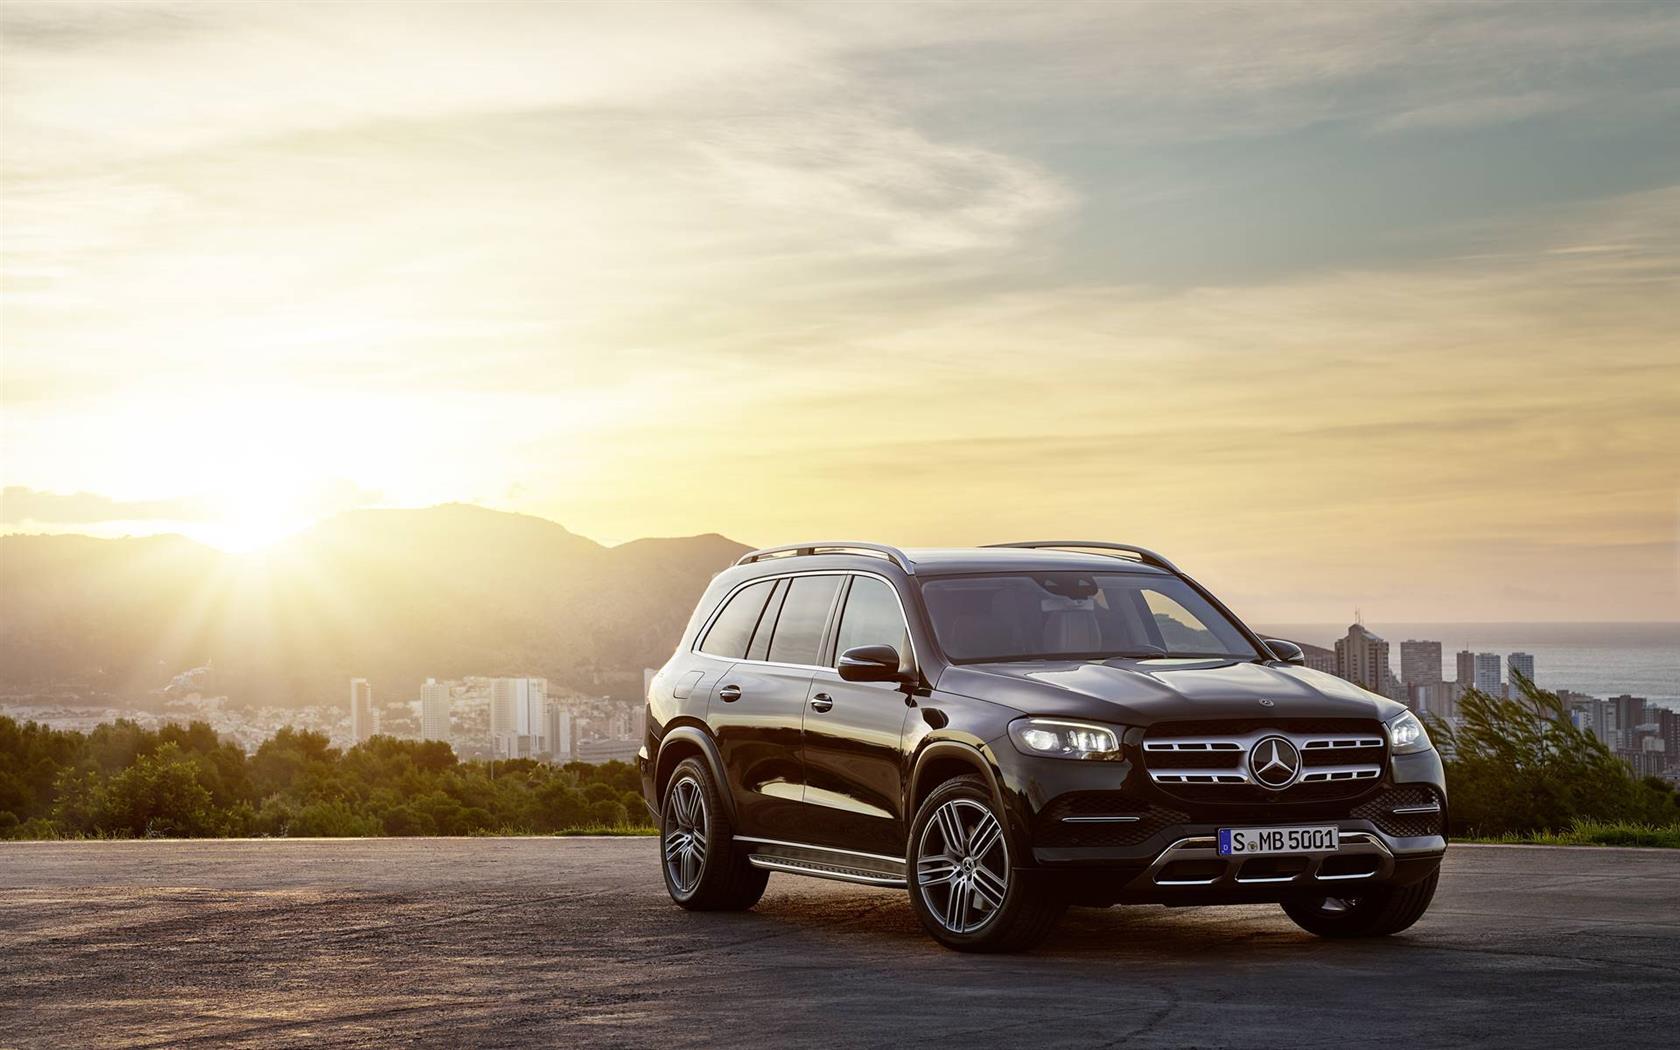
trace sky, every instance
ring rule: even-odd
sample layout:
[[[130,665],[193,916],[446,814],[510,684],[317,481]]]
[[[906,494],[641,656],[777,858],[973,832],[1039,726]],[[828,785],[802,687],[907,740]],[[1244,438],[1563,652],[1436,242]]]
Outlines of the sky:
[[[1064,536],[1135,541],[1166,552],[1252,620],[1418,620],[1680,620],[1680,8],[1673,5],[1081,4],[1077,5],[7,4],[0,8],[0,519],[5,532],[180,533],[229,549],[250,549],[340,510],[459,501],[539,515],[604,542],[717,531],[750,544],[847,537],[925,546]]]

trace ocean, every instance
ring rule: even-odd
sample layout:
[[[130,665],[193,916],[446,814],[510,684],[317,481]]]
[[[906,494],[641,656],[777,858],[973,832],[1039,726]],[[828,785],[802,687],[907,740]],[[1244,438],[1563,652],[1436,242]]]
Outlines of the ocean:
[[[1400,672],[1400,641],[1415,639],[1442,642],[1445,679],[1455,678],[1455,653],[1460,650],[1498,653],[1502,659],[1513,650],[1534,654],[1536,683],[1549,690],[1567,689],[1599,697],[1632,694],[1680,711],[1680,623],[1368,623],[1366,627],[1390,643],[1392,670]],[[1346,624],[1272,624],[1258,629],[1263,634],[1329,647],[1346,633]]]

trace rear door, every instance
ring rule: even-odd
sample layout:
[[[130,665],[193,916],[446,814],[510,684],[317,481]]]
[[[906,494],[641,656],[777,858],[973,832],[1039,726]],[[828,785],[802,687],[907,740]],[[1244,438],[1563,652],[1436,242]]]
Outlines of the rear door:
[[[850,575],[822,669],[814,673],[804,714],[804,799],[810,818],[806,841],[818,845],[896,857],[904,856],[906,828],[903,810],[903,729],[911,712],[904,691],[893,683],[857,683],[842,681],[832,666],[845,649],[870,644],[891,644],[906,662],[914,658],[901,604],[891,584],[877,575]]]
[[[717,740],[736,805],[740,835],[795,840],[803,823],[804,773],[801,746],[803,712],[821,652],[821,642],[843,577],[832,575],[786,577],[754,583],[735,593],[742,597],[751,587],[764,589],[746,598],[747,610],[727,623],[743,624],[756,605],[753,625],[747,634],[732,626],[713,655],[736,658],[721,677],[708,709],[708,722]],[[726,605],[701,645],[702,652],[731,611]]]

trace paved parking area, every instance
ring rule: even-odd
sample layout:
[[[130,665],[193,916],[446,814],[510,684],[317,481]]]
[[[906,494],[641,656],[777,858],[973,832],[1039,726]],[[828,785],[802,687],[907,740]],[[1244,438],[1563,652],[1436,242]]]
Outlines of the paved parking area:
[[[973,957],[943,951],[920,932],[903,893],[777,875],[758,909],[743,915],[690,915],[670,906],[662,890],[653,839],[528,839],[0,843],[0,1047],[356,1046],[903,1046],[907,1045],[1217,1047],[1673,1046],[1680,1023],[1680,851],[1454,846],[1434,909],[1409,933],[1382,942],[1325,942],[1300,933],[1276,908],[1074,910],[1043,948],[1022,957]]]

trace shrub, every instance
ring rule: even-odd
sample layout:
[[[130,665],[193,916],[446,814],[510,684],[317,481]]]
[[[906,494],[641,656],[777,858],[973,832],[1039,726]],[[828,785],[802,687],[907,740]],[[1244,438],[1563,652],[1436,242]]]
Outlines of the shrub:
[[[1456,727],[1433,719],[1429,729],[1447,757],[1446,772],[1453,834],[1485,836],[1566,830],[1579,821],[1662,825],[1680,821],[1675,792],[1657,780],[1639,780],[1595,736],[1573,725],[1561,700],[1517,673],[1518,697],[1502,698],[1469,689],[1460,702],[1461,723]]]

